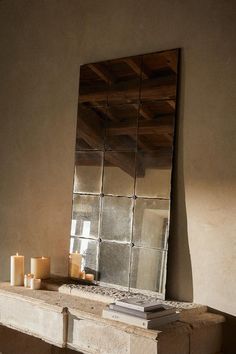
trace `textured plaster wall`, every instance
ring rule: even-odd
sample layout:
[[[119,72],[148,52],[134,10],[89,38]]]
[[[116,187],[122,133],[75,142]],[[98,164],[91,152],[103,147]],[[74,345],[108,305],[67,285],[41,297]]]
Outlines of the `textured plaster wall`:
[[[235,204],[236,193],[235,84],[236,80],[235,61],[235,1],[205,0],[194,1],[138,0],[92,0],[80,1],[44,0],[2,0],[0,4],[0,226],[0,279],[7,279],[9,275],[9,256],[17,250],[25,255],[28,262],[31,255],[49,254],[52,258],[52,271],[58,274],[66,274],[69,239],[74,148],[79,67],[83,63],[179,47],[182,48],[181,71],[181,92],[179,109],[178,146],[176,161],[173,210],[170,250],[168,284],[169,294],[180,299],[190,299],[193,293],[194,301],[206,304],[221,311],[236,314],[236,290],[235,275],[236,271]]]

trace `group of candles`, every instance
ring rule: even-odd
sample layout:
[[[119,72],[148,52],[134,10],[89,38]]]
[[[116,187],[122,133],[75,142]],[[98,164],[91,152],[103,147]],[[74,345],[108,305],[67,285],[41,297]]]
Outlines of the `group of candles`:
[[[37,290],[41,288],[41,279],[46,279],[50,277],[50,257],[31,257],[31,273],[27,274],[24,274],[24,256],[18,254],[11,256],[11,278],[10,282],[12,286],[23,286],[28,287],[34,290]],[[76,279],[82,279],[86,280],[90,282],[94,281],[94,275],[92,274],[85,273],[85,271],[82,271],[82,255],[77,252],[69,254],[69,277]]]
[[[18,254],[11,256],[11,278],[10,282],[12,286],[22,286],[29,287],[33,290],[38,290],[41,286],[41,279],[49,278],[50,274],[50,257],[31,257],[31,274],[24,274],[24,256]]]

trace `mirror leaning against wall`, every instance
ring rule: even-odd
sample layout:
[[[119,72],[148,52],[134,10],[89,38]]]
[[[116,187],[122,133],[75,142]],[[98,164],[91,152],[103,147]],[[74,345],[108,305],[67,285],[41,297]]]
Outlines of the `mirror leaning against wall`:
[[[88,64],[81,66],[80,77],[75,159],[75,166],[70,246],[70,252],[79,252],[82,256],[82,265],[86,272],[93,273],[98,281],[115,286],[120,286],[130,290],[134,289],[154,291],[159,293],[163,299],[165,294],[166,271],[170,214],[171,178],[175,120],[179,49],[160,52]]]

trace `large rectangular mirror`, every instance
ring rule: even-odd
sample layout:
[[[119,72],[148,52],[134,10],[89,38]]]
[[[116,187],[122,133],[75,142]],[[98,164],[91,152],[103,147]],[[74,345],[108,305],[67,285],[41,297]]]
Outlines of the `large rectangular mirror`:
[[[82,252],[84,269],[92,271],[100,282],[132,289],[155,291],[164,297],[165,287],[169,225],[172,163],[175,120],[179,49],[88,64],[81,66],[80,75],[78,114],[75,160],[75,167],[70,252]]]

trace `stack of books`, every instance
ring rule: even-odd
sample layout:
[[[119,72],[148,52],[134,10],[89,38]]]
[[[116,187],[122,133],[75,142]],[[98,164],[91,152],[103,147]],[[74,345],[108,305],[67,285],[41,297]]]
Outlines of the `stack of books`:
[[[159,302],[150,302],[136,298],[128,298],[126,299],[118,300],[114,303],[109,304],[106,309],[103,310],[103,318],[109,319],[117,321],[147,329],[157,329],[158,327],[177,320],[179,319],[179,314],[175,308],[171,306],[162,304]]]

